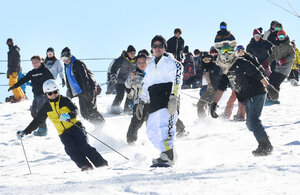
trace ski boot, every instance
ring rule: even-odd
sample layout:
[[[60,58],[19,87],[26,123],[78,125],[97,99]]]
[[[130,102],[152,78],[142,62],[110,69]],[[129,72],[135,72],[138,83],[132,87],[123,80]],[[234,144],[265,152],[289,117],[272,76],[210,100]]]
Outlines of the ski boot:
[[[34,135],[37,136],[46,136],[47,134],[47,130],[42,128],[40,128],[36,131],[34,131]]]
[[[234,121],[241,122],[245,121],[245,118],[241,116],[237,115],[234,115],[233,118]]]
[[[175,161],[174,155],[173,148],[169,150],[164,152],[160,153],[160,157],[156,159],[153,159],[152,161],[153,165],[150,167],[172,167],[170,166],[174,165]]]
[[[267,138],[263,139],[263,140],[259,142],[258,148],[256,150],[252,151],[252,154],[255,156],[266,156],[270,154],[271,154],[271,153],[273,149],[273,147],[270,142],[268,138]]]
[[[93,167],[90,165],[85,165],[81,167],[81,171],[84,171],[93,170]]]

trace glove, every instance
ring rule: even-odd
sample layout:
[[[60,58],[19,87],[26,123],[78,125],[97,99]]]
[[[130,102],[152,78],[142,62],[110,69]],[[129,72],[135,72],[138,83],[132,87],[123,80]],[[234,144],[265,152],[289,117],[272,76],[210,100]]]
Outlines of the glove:
[[[16,135],[17,133],[17,138],[20,139],[25,135],[25,132],[23,131],[17,131]]]
[[[127,96],[128,99],[133,99],[134,95],[134,89],[132,87],[131,89]]]
[[[212,117],[214,118],[218,118],[218,114],[216,112],[217,107],[217,103],[213,102],[212,101],[210,108],[210,112]]]
[[[269,65],[268,61],[263,61],[265,62],[261,65],[266,69],[266,67],[270,66]]]
[[[267,88],[269,97],[271,98],[269,99],[276,101],[274,100],[278,100],[279,96],[279,92],[275,89],[273,85],[269,84]]]
[[[169,97],[168,106],[168,112],[170,115],[174,115],[176,113],[177,109],[178,97],[173,94],[172,93]]]
[[[136,108],[136,116],[138,120],[141,120],[143,116],[144,102],[142,101],[140,101]]]
[[[7,79],[9,79],[10,74],[8,72],[7,75]]]
[[[115,74],[111,74],[110,77],[110,82],[115,83],[117,83],[117,78]]]
[[[279,60],[278,59],[276,63],[278,66],[282,66],[281,65],[286,63],[286,61],[287,61],[285,57]]]
[[[62,87],[66,86],[65,85],[65,79],[62,79]]]
[[[9,87],[8,91],[15,89],[14,87]]]
[[[70,115],[66,113],[62,113],[60,116],[60,121],[66,122],[70,119]]]

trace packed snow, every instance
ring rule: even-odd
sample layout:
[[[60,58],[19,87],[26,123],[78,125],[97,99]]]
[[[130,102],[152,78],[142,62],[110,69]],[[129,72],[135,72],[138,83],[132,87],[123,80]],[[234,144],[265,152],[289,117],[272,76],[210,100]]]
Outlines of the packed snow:
[[[109,145],[131,160],[128,161],[93,138],[89,137],[90,143],[108,160],[109,166],[85,172],[81,172],[67,155],[54,127],[48,119],[47,124],[49,129],[46,137],[27,136],[22,139],[32,173],[30,175],[25,159],[21,143],[16,136],[16,131],[24,129],[31,121],[30,109],[31,101],[29,100],[14,104],[8,103],[0,103],[0,150],[0,194],[140,194],[294,194],[298,194],[300,189],[300,147],[299,128],[300,122],[299,111],[300,103],[299,99],[300,87],[291,86],[288,82],[284,82],[281,87],[280,100],[281,104],[264,107],[261,118],[274,148],[272,155],[264,157],[254,157],[251,152],[257,148],[257,143],[252,133],[248,131],[244,122],[225,121],[219,118],[215,120],[209,116],[201,121],[197,117],[195,104],[199,95],[199,89],[192,89],[182,90],[181,99],[181,112],[179,117],[184,123],[190,134],[186,137],[176,139],[175,146],[177,157],[176,164],[171,168],[149,168],[152,158],[158,157],[159,153],[147,139],[145,123],[139,131],[137,144],[129,146],[126,142],[126,135],[131,116],[125,114],[117,115],[108,114],[108,110],[115,96],[102,94],[97,99],[98,109],[105,117],[106,123],[101,129],[86,121],[79,116],[88,132]],[[232,90],[228,89],[221,100],[217,111],[220,115],[223,111]],[[233,116],[237,110],[237,106],[233,110]],[[74,101],[78,106],[78,101],[75,97]]]

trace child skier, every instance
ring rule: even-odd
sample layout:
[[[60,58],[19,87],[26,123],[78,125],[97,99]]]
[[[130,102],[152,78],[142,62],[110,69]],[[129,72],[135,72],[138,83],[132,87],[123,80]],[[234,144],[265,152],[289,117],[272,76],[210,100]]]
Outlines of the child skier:
[[[59,92],[57,83],[52,79],[46,80],[43,85],[43,92],[48,96],[48,101],[42,107],[37,115],[25,130],[16,132],[19,139],[25,135],[29,134],[47,119],[47,116],[52,121],[58,132],[60,138],[65,147],[65,151],[81,170],[82,171],[89,170],[93,168],[89,160],[93,163],[95,167],[100,167],[108,165],[106,160],[99,154],[95,148],[89,145],[85,130],[80,121],[78,121],[76,117],[78,110],[75,104],[67,97],[60,95]]]

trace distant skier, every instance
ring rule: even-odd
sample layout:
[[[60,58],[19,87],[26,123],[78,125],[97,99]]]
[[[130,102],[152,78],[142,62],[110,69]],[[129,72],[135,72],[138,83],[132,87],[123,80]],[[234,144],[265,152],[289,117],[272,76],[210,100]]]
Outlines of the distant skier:
[[[59,75],[62,81],[62,87],[66,86],[65,85],[65,81],[63,71],[63,67],[61,63],[57,58],[55,55],[54,49],[51,47],[49,47],[46,52],[47,57],[46,58],[44,61],[45,66],[50,70],[53,75],[55,80],[57,79],[58,75]]]
[[[236,39],[235,38],[231,33],[231,32],[227,30],[227,23],[223,21],[223,22],[220,23],[220,30],[218,31],[214,41],[215,43],[220,42],[227,40],[231,41]]]
[[[45,81],[49,79],[53,79],[53,75],[52,74],[45,66],[41,61],[42,61],[41,57],[36,55],[31,58],[31,60],[32,64],[34,68],[34,69],[30,71],[21,79],[14,85],[8,89],[8,91],[12,90],[28,82],[29,81],[31,81],[32,91],[34,95],[34,97],[31,108],[31,114],[34,119],[43,105],[47,100],[46,96],[43,92],[43,86],[42,88],[44,81]],[[38,130],[34,132],[34,135],[39,136],[46,136],[47,134],[47,127],[45,122],[44,122],[39,125],[39,126]]]
[[[58,132],[61,141],[64,145],[65,151],[81,170],[83,171],[89,170],[93,168],[89,160],[93,163],[95,167],[100,167],[108,165],[107,161],[99,154],[95,148],[89,145],[85,130],[81,123],[77,118],[78,110],[75,104],[67,97],[63,96],[59,94],[59,88],[57,84],[53,79],[49,79],[43,83],[43,90],[46,95],[48,99],[42,107],[37,115],[29,125],[22,131],[18,131],[17,134],[18,137],[22,137],[29,134],[41,124],[46,122],[47,116],[51,120]]]
[[[219,116],[216,113],[217,105],[228,85],[230,83],[236,93],[238,101],[242,103],[246,106],[246,124],[249,130],[253,132],[255,137],[259,144],[257,149],[252,152],[254,156],[262,156],[270,154],[272,152],[273,148],[269,140],[266,132],[264,127],[261,122],[260,118],[261,114],[264,104],[266,96],[266,92],[265,88],[267,89],[269,94],[272,99],[278,99],[278,91],[270,84],[268,82],[260,71],[248,60],[237,57],[234,51],[236,45],[236,41],[223,41],[214,45],[219,52],[216,64],[222,68],[223,74],[219,82],[218,90],[217,90],[215,98],[210,107],[211,114],[213,118],[217,118]]]
[[[175,159],[173,147],[174,146],[175,126],[178,117],[179,99],[180,92],[182,81],[182,73],[183,67],[179,62],[165,53],[167,46],[166,40],[160,35],[156,35],[151,41],[151,45],[154,56],[149,63],[145,71],[146,73],[144,80],[143,89],[141,97],[141,100],[137,106],[136,113],[139,119],[143,116],[143,109],[146,102],[150,100],[150,112],[147,122],[147,135],[153,145],[161,152],[159,158],[153,159],[152,163],[155,165],[160,164],[167,166],[171,166],[175,163]]]
[[[185,43],[183,38],[181,37],[182,31],[182,29],[178,28],[177,27],[174,31],[174,36],[170,38],[167,42],[167,47],[166,51],[172,54],[173,54],[174,58],[180,62],[182,61],[183,57],[184,43]]]

